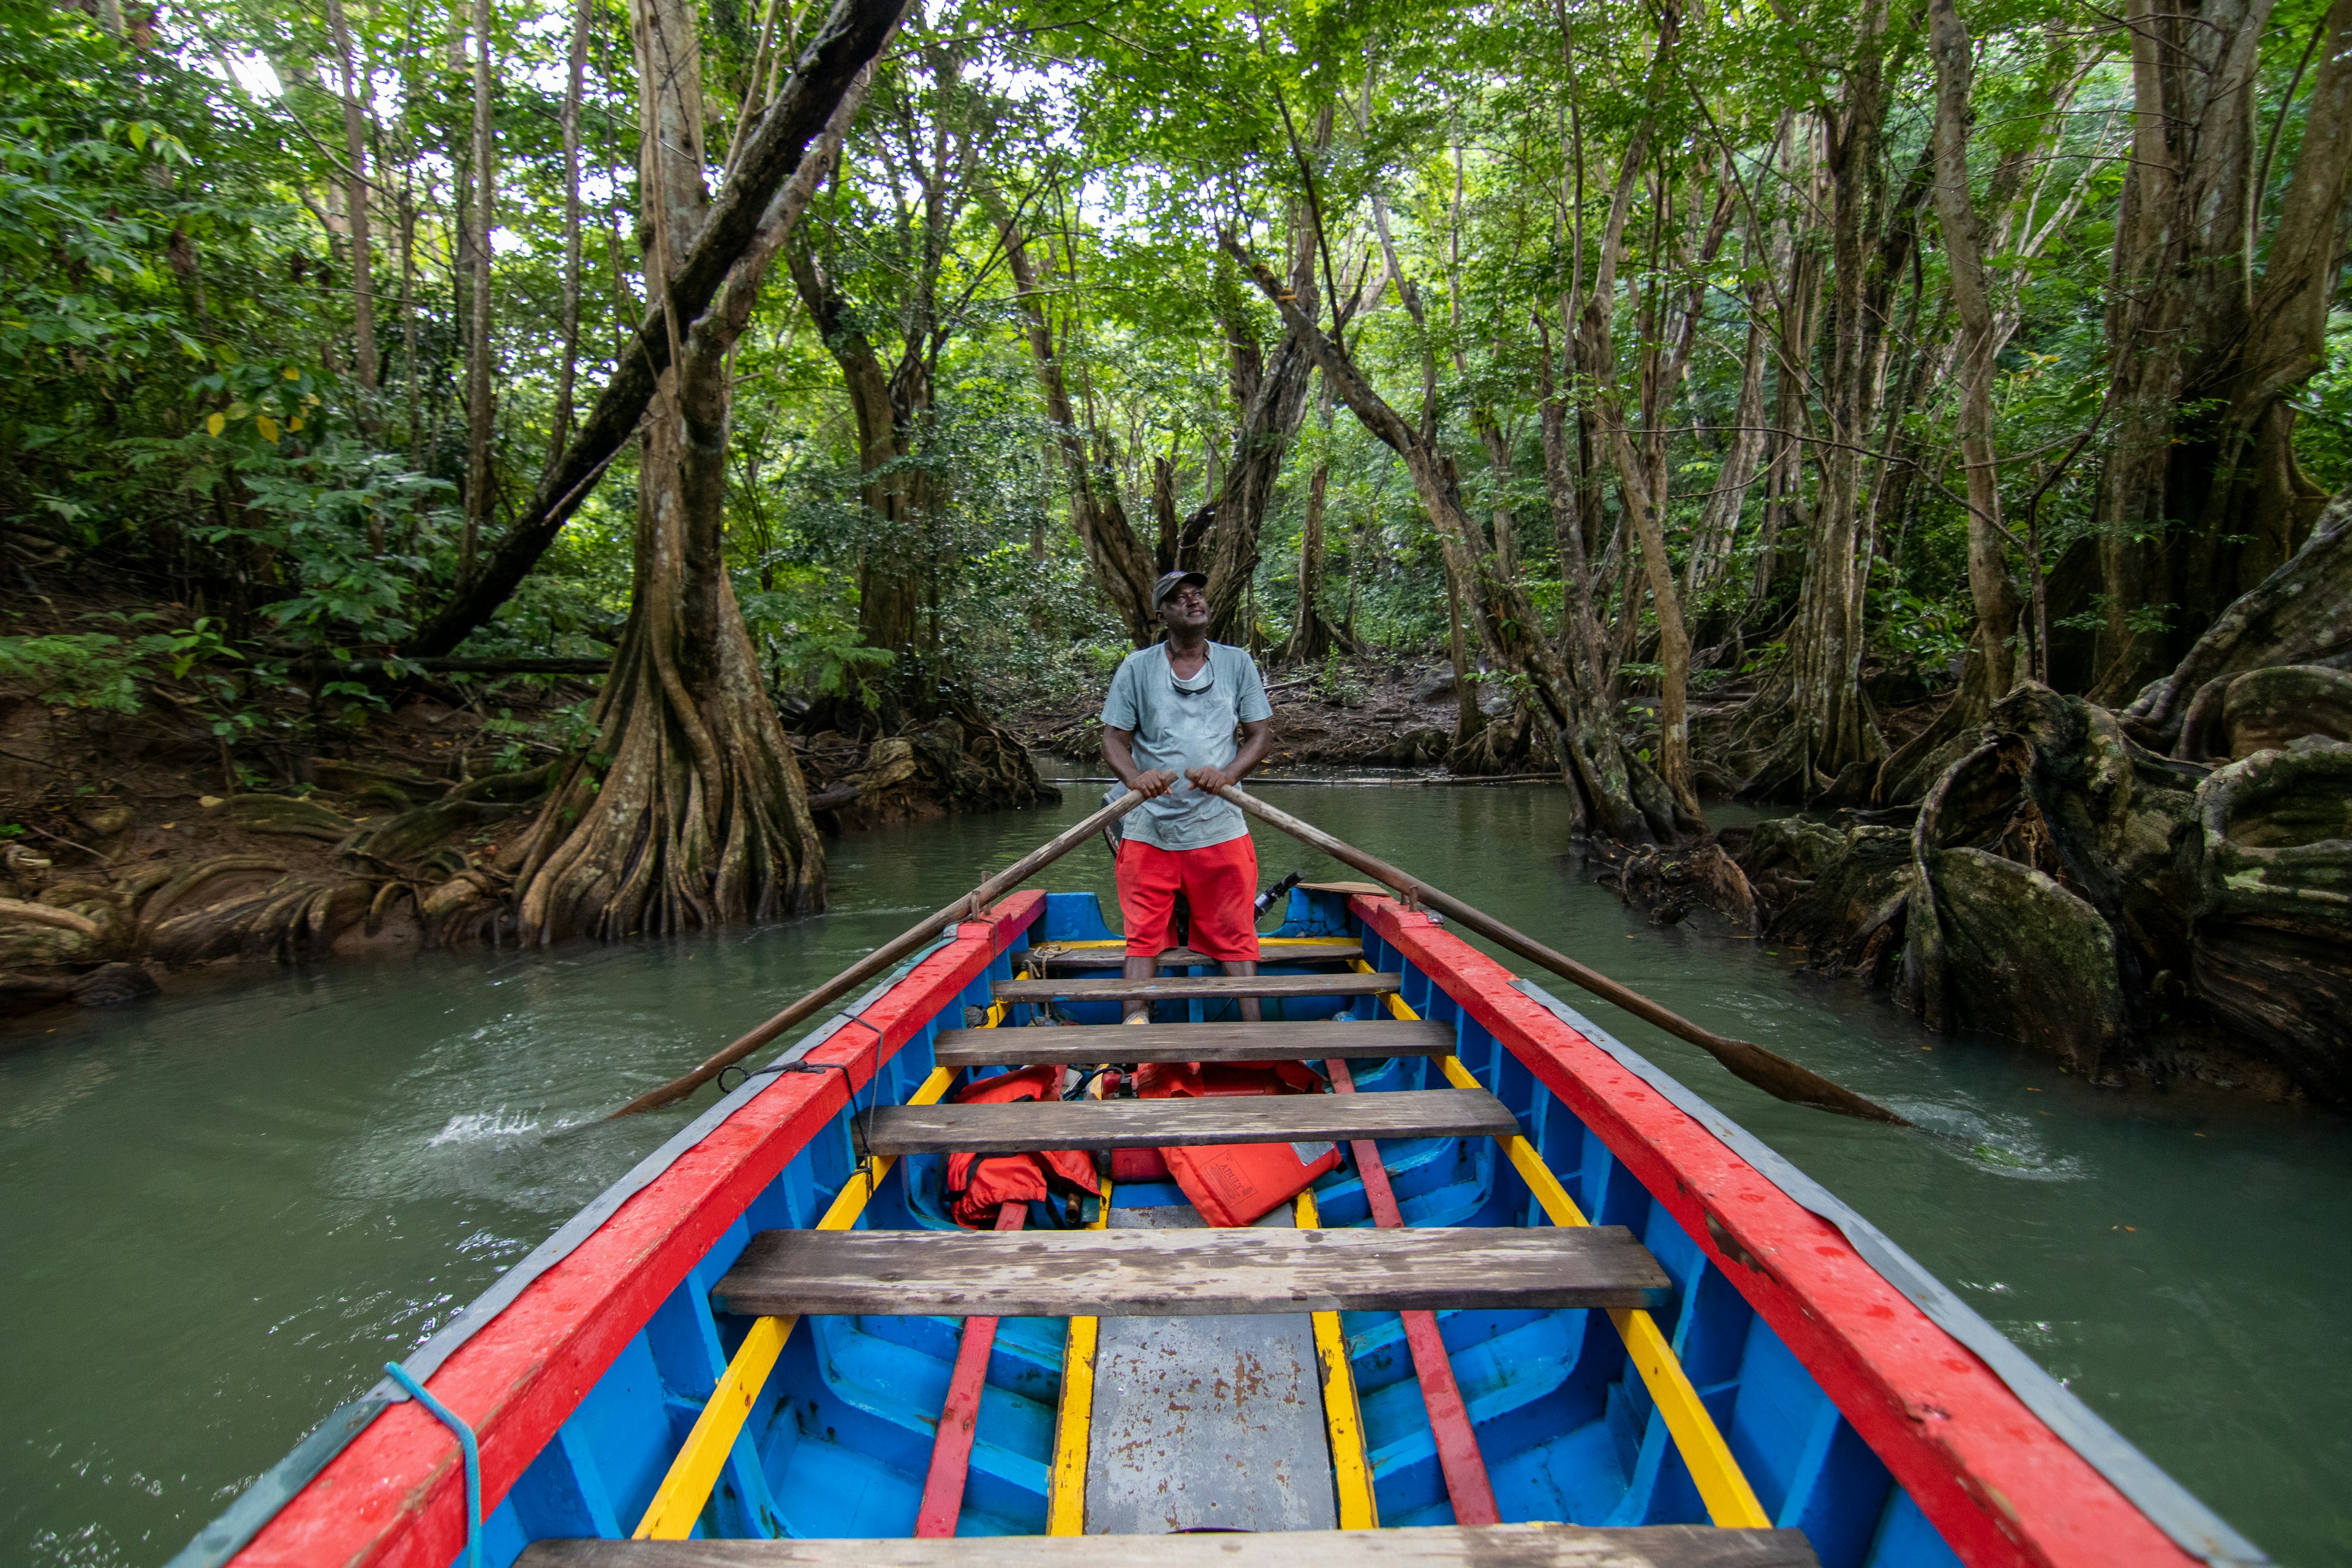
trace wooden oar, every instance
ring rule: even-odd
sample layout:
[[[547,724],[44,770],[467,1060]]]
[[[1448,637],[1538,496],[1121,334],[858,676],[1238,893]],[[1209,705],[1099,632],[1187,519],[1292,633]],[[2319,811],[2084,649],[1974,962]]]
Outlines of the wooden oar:
[[[1144,799],[1139,793],[1131,791],[1055,837],[848,967],[682,1076],[636,1097],[612,1115],[615,1118],[671,1104],[863,983],[885,972],[954,921],[975,918],[998,897],[1093,837],[1101,828],[1122,816]]]
[[[1730,1072],[1780,1100],[1875,1121],[1909,1126],[1906,1119],[1801,1066],[1754,1044],[1717,1035],[1485,913],[1309,824],[1239,790],[1226,786],[1216,792],[1246,812],[1443,914],[1502,947],[1567,979],[1623,1010],[1706,1050]]]

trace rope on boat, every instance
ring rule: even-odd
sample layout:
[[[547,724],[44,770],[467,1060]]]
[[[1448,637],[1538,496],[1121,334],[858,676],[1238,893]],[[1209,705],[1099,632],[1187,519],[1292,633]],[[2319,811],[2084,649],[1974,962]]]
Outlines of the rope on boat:
[[[417,1403],[457,1435],[463,1456],[467,1500],[467,1532],[464,1560],[469,1568],[480,1568],[481,1486],[478,1443],[470,1426],[446,1407],[398,1362],[387,1362],[384,1372]]]

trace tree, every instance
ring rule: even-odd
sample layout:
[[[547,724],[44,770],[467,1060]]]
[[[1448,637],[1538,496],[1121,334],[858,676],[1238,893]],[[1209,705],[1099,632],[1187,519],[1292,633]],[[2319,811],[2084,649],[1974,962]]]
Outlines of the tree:
[[[1490,659],[1528,685],[1579,804],[1580,825],[1624,843],[1678,837],[1688,825],[1677,819],[1671,798],[1637,800],[1632,772],[1612,746],[1595,758],[1580,747],[1584,718],[1576,686],[1556,647],[1545,636],[1523,586],[1495,570],[1493,556],[1481,553],[1478,524],[1463,504],[1454,461],[1430,434],[1406,422],[1367,381],[1346,351],[1323,333],[1274,274],[1228,235],[1224,246],[1305,343],[1334,389],[1369,434],[1399,454],[1412,477],[1415,492],[1438,535],[1449,572],[1463,586],[1464,598]]]
[[[870,700],[891,729],[902,710],[927,715],[936,708],[939,635],[932,554],[941,492],[950,481],[929,454],[940,359],[994,258],[985,258],[960,290],[950,271],[961,269],[957,230],[976,197],[980,162],[1001,128],[998,106],[966,75],[968,40],[921,29],[888,77],[872,129],[872,166],[894,218],[881,242],[888,260],[876,271],[900,282],[887,333],[868,330],[869,314],[854,304],[841,271],[841,249],[829,263],[805,235],[787,254],[796,291],[840,372],[857,430],[861,500],[866,514],[857,563],[858,625],[865,647],[894,656],[896,672]],[[887,364],[874,340],[895,339]]]
[[[810,165],[811,151],[853,83],[878,52],[898,16],[896,0],[837,0],[822,26],[813,34],[782,91],[761,117],[684,256],[674,258],[665,310],[649,310],[625,340],[610,378],[561,459],[549,467],[489,555],[400,649],[407,657],[445,655],[488,621],[546,551],[633,434],[653,397],[657,379],[671,363],[674,319],[698,319],[772,216],[790,232],[813,193],[813,183],[792,180]],[[781,189],[791,206],[770,213]]]
[[[670,931],[814,910],[824,903],[823,856],[799,769],[770,700],[727,574],[723,549],[731,353],[748,323],[763,279],[862,103],[864,75],[842,92],[818,145],[770,205],[706,310],[688,317],[677,295],[678,257],[695,254],[719,211],[703,188],[703,58],[693,0],[635,0],[631,17],[644,103],[640,175],[656,296],[666,300],[672,363],[652,401],[640,467],[630,616],[593,717],[596,739],[551,796],[520,854],[520,919],[526,936],[543,942],[573,934]],[[849,32],[856,17],[845,0],[828,20],[827,33]],[[872,30],[866,54],[878,53],[884,32]]]
[[[2269,0],[2219,0],[2179,5],[2137,0],[2127,8],[2135,104],[2131,153],[2116,228],[2106,327],[2116,439],[2100,477],[2098,566],[2103,617],[2087,673],[2095,697],[2121,702],[2172,665],[2221,609],[2284,563],[2307,535],[2327,492],[2304,477],[2293,452],[2294,412],[2285,398],[2318,367],[2338,268],[2347,167],[2352,167],[2352,5],[2332,5],[2314,35],[2324,41],[2302,148],[2259,269],[2255,247],[2269,193],[2256,189],[2256,91]]]
[[[1155,496],[1165,549],[1158,561],[1145,548],[1127,518],[1115,477],[1099,458],[1105,443],[1098,431],[1079,428],[1065,375],[1066,329],[1058,338],[1050,317],[1046,287],[1034,264],[1019,219],[996,200],[991,210],[1006,254],[1056,453],[1069,490],[1071,521],[1088,557],[1097,586],[1113,607],[1134,647],[1149,647],[1158,634],[1150,596],[1159,574],[1173,566],[1172,471],[1163,459],[1155,469]]]

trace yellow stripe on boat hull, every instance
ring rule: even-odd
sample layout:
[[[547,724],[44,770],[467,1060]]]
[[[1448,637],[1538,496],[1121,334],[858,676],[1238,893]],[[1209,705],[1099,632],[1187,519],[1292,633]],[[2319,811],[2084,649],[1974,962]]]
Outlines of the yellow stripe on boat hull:
[[[633,1534],[636,1540],[683,1540],[688,1537],[712,1491],[749,1415],[798,1320],[797,1315],[758,1318],[720,1378]],[[822,1230],[851,1229],[895,1163],[895,1156],[868,1160],[828,1208],[815,1227]],[[954,1082],[954,1071],[937,1068],[909,1099],[912,1104],[934,1104]]]

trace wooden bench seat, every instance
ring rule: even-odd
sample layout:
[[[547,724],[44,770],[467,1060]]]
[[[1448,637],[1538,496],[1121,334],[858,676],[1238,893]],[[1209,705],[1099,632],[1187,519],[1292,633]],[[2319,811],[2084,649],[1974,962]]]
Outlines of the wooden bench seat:
[[[881,1156],[951,1152],[1007,1153],[1058,1149],[1103,1150],[1268,1142],[1326,1142],[1361,1139],[1515,1136],[1520,1128],[1509,1110],[1485,1089],[1447,1089],[1342,1095],[1319,1094],[884,1106],[869,1113],[863,1126],[868,1150]]]
[[[1496,1310],[1654,1307],[1664,1303],[1671,1281],[1625,1226],[1571,1228],[1121,1229],[1004,1232],[773,1230],[760,1233],[712,1293],[717,1310],[746,1315],[833,1314],[1030,1317],[1150,1317],[1447,1309]]]
[[[1818,1568],[1818,1561],[1801,1531],[1727,1529],[1689,1525],[1610,1528],[1506,1523],[1484,1527],[1412,1527],[1369,1531],[1299,1531],[1113,1536],[994,1536],[950,1539],[666,1541],[545,1540],[526,1548],[516,1568],[971,1568],[982,1563],[1004,1568],[1361,1568],[1369,1558],[1385,1568]]]
[[[994,998],[1003,1002],[1159,1000],[1162,1001],[1248,997],[1275,998],[1341,997],[1392,993],[1400,988],[1402,976],[1395,972],[1316,975],[1282,975],[1171,977],[1129,980],[1122,977],[998,981],[992,987]]]
[[[1291,964],[1351,962],[1363,956],[1363,950],[1360,942],[1328,941],[1289,941],[1269,938],[1259,941],[1261,964]],[[1057,948],[1049,943],[1013,956],[1068,970],[1118,970],[1127,958],[1122,947],[1091,948]],[[1156,962],[1160,968],[1213,967],[1220,962],[1190,948],[1173,948],[1160,953]]]
[[[1230,1023],[953,1029],[940,1032],[935,1043],[936,1062],[941,1068],[1192,1061],[1239,1062],[1444,1056],[1453,1051],[1456,1036],[1451,1025],[1378,1020],[1247,1024]]]

